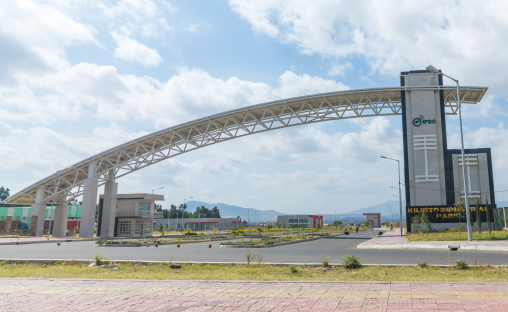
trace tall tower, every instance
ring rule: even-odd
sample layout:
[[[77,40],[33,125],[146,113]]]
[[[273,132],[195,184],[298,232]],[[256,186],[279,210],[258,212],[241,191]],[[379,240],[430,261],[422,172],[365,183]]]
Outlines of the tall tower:
[[[447,146],[444,91],[439,87],[443,86],[443,75],[425,70],[401,72],[400,81],[401,86],[406,88],[402,93],[402,113],[404,152],[404,175],[406,198],[406,212],[408,231],[411,231],[411,218],[425,212],[435,228],[456,227],[460,220],[465,221],[465,212],[453,205],[464,200],[462,165],[460,150],[448,150]],[[495,206],[495,202],[492,169],[491,152],[489,148],[465,150],[466,155],[466,176],[469,182],[468,198],[471,207],[481,204],[480,211],[487,211],[487,204]],[[486,213],[482,218],[486,222]]]

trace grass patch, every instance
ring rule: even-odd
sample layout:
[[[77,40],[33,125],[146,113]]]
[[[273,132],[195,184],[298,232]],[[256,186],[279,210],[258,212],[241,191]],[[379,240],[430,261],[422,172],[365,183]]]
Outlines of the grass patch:
[[[317,234],[315,235],[297,235],[277,237],[263,237],[259,239],[254,239],[247,241],[225,242],[221,243],[221,245],[249,245],[247,246],[254,245],[270,245],[279,243],[283,243],[295,241],[300,240],[310,239],[322,236],[324,235]]]
[[[407,233],[406,236],[409,241],[452,241],[467,240],[467,232],[463,230],[461,234],[458,231],[454,232],[444,232],[422,233]],[[508,240],[508,231],[504,230],[499,231],[493,231],[489,236],[488,231],[483,231],[481,235],[476,232],[472,232],[472,239],[475,240],[487,241],[498,240]]]
[[[320,266],[281,266],[257,264],[253,265],[226,264],[222,265],[212,264],[181,264],[182,268],[178,270],[169,269],[169,264],[119,264],[116,271],[99,267],[88,268],[88,264],[69,261],[50,264],[25,264],[3,263],[0,267],[0,278],[79,278],[102,279],[144,279],[167,280],[250,280],[273,281],[413,281],[444,282],[505,282],[508,278],[508,268],[487,266],[471,267],[467,270],[457,270],[454,266],[443,268],[430,266],[422,267],[400,267],[366,266],[353,270],[348,270],[340,266],[336,266],[325,269]]]

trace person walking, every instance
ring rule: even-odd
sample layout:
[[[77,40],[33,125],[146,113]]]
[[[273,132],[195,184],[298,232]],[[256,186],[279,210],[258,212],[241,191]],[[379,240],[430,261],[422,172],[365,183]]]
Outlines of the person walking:
[[[393,229],[393,225],[394,224],[390,223],[390,231],[394,230]]]
[[[356,225],[356,229],[357,235],[359,231],[359,227],[357,223]]]

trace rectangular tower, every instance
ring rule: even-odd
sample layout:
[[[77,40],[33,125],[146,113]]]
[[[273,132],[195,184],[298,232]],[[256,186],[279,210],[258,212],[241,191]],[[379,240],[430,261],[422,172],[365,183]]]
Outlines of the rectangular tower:
[[[442,228],[457,227],[459,222],[465,222],[465,209],[455,205],[465,200],[461,150],[447,150],[444,91],[439,87],[443,85],[443,75],[425,70],[402,72],[400,78],[400,85],[406,89],[401,91],[404,152],[404,178],[405,184],[407,229],[411,232],[411,219],[415,216],[425,212],[435,229]],[[475,214],[478,203],[482,221],[486,221],[490,208],[495,207],[495,199],[492,168],[491,150],[487,147],[478,149],[468,149],[464,151],[466,177],[469,182],[468,197],[471,211]]]
[[[436,91],[434,87],[442,85],[442,76],[425,70],[405,72],[401,74],[401,86],[408,88],[403,92],[402,111],[403,119],[405,176],[406,194],[406,206],[439,206],[447,204],[445,165],[446,145],[446,131],[443,96],[441,91]],[[430,87],[426,90],[412,90],[411,87]]]

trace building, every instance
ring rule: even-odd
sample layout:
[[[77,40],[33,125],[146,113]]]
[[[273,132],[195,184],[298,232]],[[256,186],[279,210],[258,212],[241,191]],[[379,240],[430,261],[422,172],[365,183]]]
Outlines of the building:
[[[215,227],[218,230],[226,230],[239,229],[242,224],[241,218],[174,218],[164,219],[160,218],[154,220],[153,225],[154,230],[158,230],[161,224],[166,231],[187,231],[189,228],[193,231],[204,231],[213,230]]]
[[[21,206],[17,207],[13,206],[0,206],[0,233],[11,233],[18,230],[24,233],[30,232],[31,218],[31,207]],[[72,230],[77,227],[79,228],[79,223],[81,215],[81,205],[66,205],[68,211],[64,230]],[[50,227],[50,218],[51,222],[52,233],[56,236],[63,236],[67,233],[63,232],[57,235],[56,230],[54,219],[55,219],[55,206],[47,206],[45,213],[44,229],[46,230]]]
[[[366,221],[369,225],[369,227],[374,228],[381,228],[381,213],[364,213],[362,214],[366,216]]]
[[[486,214],[492,215],[492,208],[496,207],[494,188],[491,149],[487,148],[464,149],[465,161],[462,161],[461,150],[447,148],[446,121],[445,115],[458,108],[449,105],[457,99],[457,93],[453,92],[446,98],[444,94],[443,75],[440,71],[435,72],[427,70],[416,70],[400,73],[400,85],[406,89],[401,92],[401,104],[404,151],[404,180],[406,207],[407,231],[411,231],[412,217],[426,213],[434,229],[458,227],[461,219],[465,220],[465,207],[459,208],[455,205],[460,202],[465,202],[464,183],[464,172],[468,183],[468,201],[471,211],[476,211],[475,203],[479,204],[484,229],[488,228]],[[484,92],[474,95],[465,88],[460,88],[461,103],[475,103],[482,97]]]
[[[116,199],[116,205],[114,213],[114,218],[110,218],[109,222],[113,221],[114,237],[147,237],[152,235],[153,223],[155,215],[155,201],[164,201],[164,195],[142,193],[137,194],[117,194]],[[104,211],[103,207],[104,203],[104,195],[100,195],[99,202],[97,237],[105,238],[110,237],[107,233],[103,232],[106,225],[103,217]]]
[[[310,228],[323,227],[323,216],[313,215],[281,215],[277,217],[277,224],[280,224],[282,228],[290,228],[294,227],[303,228]]]

